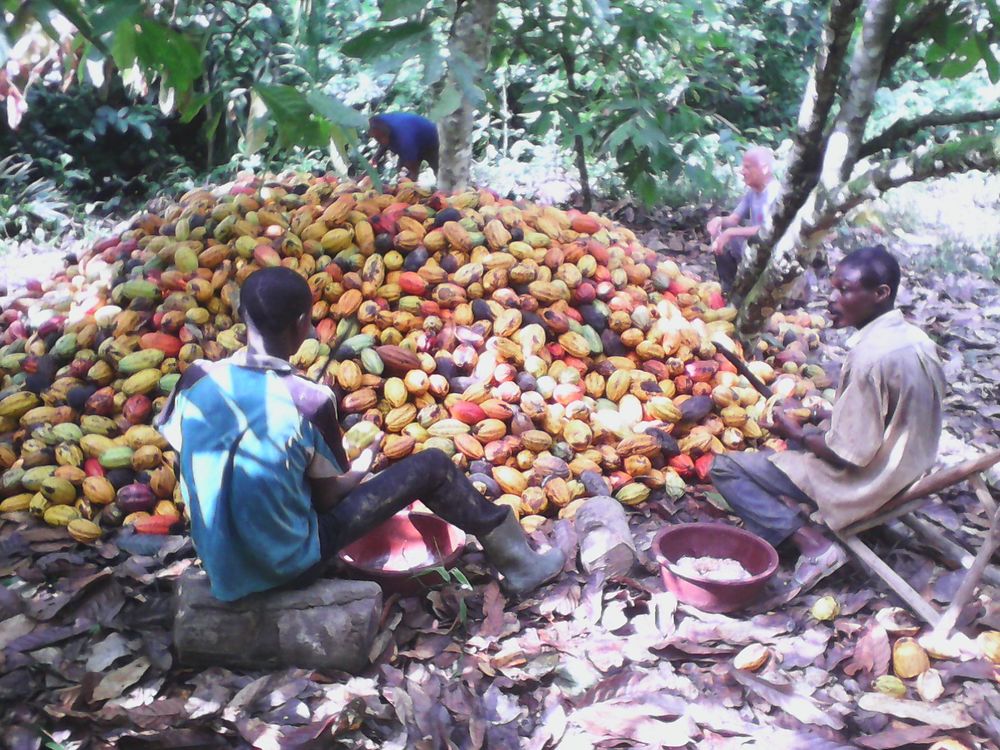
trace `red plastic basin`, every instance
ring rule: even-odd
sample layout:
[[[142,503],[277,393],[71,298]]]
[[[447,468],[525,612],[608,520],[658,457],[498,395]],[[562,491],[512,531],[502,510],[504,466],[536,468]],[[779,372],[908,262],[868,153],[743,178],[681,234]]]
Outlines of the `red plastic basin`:
[[[377,581],[386,593],[413,594],[444,581],[439,573],[431,570],[437,567],[450,568],[462,553],[466,539],[465,533],[436,516],[404,510],[392,517],[360,539],[345,547],[338,554],[339,560],[358,577]]]
[[[749,605],[757,598],[776,571],[779,563],[777,552],[771,544],[748,531],[721,523],[690,523],[664,527],[653,539],[652,550],[659,565],[664,586],[680,601],[707,612],[720,613],[732,612]],[[685,556],[727,558],[737,560],[753,576],[749,579],[740,581],[711,581],[691,577],[672,571],[670,565]]]

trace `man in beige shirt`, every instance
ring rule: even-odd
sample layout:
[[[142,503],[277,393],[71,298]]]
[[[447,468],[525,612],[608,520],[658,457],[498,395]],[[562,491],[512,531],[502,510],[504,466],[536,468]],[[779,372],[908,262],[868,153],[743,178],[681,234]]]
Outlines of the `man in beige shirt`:
[[[857,250],[844,258],[831,279],[833,290],[829,305],[833,326],[858,328],[847,342],[850,349],[841,377],[829,429],[805,426],[777,411],[771,431],[802,447],[775,454],[745,453],[717,457],[710,474],[716,487],[749,529],[776,545],[790,537],[804,555],[795,573],[798,583],[807,588],[842,565],[846,558],[844,551],[824,535],[821,527],[809,524],[799,511],[799,502],[815,505],[828,528],[838,530],[867,517],[934,465],[942,424],[943,374],[933,342],[919,329],[906,321],[894,305],[900,277],[898,262],[882,246]]]

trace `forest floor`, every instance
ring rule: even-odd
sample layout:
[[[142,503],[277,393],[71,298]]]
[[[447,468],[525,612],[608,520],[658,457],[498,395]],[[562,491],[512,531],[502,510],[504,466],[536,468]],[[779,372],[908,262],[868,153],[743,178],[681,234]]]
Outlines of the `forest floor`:
[[[90,549],[67,540],[62,530],[0,520],[0,744],[12,748],[367,748],[564,748],[628,747],[767,748],[923,748],[944,737],[962,740],[968,748],[1000,748],[1000,668],[981,658],[932,659],[945,691],[937,700],[922,700],[915,680],[907,680],[907,700],[894,702],[872,693],[874,678],[891,672],[891,642],[921,628],[879,582],[851,563],[806,594],[729,616],[701,613],[665,593],[649,550],[652,537],[665,523],[735,519],[716,507],[706,485],[675,501],[655,499],[632,511],[630,521],[641,559],[630,577],[611,580],[581,574],[571,562],[561,579],[521,603],[504,598],[481,554],[469,551],[460,562],[473,590],[452,583],[419,596],[387,599],[383,627],[372,653],[372,666],[356,677],[296,669],[271,672],[184,669],[176,664],[171,648],[172,584],[196,560],[188,537],[139,538],[124,532]],[[939,343],[949,383],[941,461],[951,463],[1000,444],[1000,285],[980,273],[925,263],[927,248],[872,222],[837,236],[829,258],[859,243],[882,240],[903,258],[904,280],[898,306]],[[939,605],[949,604],[963,572],[922,541],[894,526],[868,535],[871,545],[907,580]],[[642,216],[629,206],[604,205],[601,210],[635,226],[647,244],[673,257],[685,268],[712,275],[711,260],[692,227],[702,226],[704,210]],[[960,489],[926,506],[921,516],[943,535],[974,549],[986,526],[973,494]],[[959,622],[968,635],[1000,627],[997,587],[988,583]],[[577,538],[571,521],[548,522],[540,533],[574,560]],[[749,644],[764,644],[772,656],[758,673],[735,669],[732,658]],[[817,357],[831,363],[843,359],[843,334],[826,330]],[[829,622],[812,618],[811,606],[821,595],[836,598],[841,613]],[[825,310],[824,272],[808,309]],[[788,580],[792,559],[787,558],[778,582]]]

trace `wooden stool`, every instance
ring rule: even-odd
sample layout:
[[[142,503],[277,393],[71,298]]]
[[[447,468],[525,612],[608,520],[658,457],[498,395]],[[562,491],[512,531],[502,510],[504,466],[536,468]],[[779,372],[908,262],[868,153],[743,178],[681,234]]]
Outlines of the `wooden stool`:
[[[1000,515],[997,504],[985,480],[984,473],[1000,461],[1000,450],[996,450],[954,466],[940,470],[920,479],[883,505],[876,515],[853,524],[835,533],[838,538],[855,554],[866,567],[876,574],[922,618],[934,627],[935,634],[947,636],[953,628],[962,609],[971,598],[993,554],[1000,545]],[[986,511],[989,529],[950,605],[943,614],[926,600],[860,539],[859,534],[915,511],[925,504],[930,496],[967,479]]]

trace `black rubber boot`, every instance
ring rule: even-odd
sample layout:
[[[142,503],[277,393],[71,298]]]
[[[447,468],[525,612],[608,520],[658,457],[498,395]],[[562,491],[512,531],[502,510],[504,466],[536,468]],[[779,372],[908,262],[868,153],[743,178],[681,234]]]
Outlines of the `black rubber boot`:
[[[518,595],[527,594],[555,578],[562,571],[565,561],[565,555],[558,549],[554,548],[544,553],[538,553],[530,547],[527,538],[512,510],[501,524],[488,533],[479,537],[486,556],[504,577],[503,587],[507,592]]]

